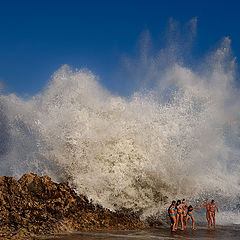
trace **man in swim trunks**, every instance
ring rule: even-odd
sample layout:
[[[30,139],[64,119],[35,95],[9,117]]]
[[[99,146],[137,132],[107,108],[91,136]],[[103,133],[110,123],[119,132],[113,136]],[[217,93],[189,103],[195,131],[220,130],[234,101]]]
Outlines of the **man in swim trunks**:
[[[176,231],[175,229],[176,223],[176,219],[175,214],[176,210],[175,205],[176,205],[176,201],[173,200],[172,203],[168,209],[169,216],[171,221],[171,231]]]
[[[178,229],[179,219],[181,222],[181,230],[184,230],[183,215],[183,208],[181,202],[181,200],[178,200],[176,206],[177,211],[176,220],[176,230]]]
[[[212,200],[210,206],[209,211],[209,215],[210,221],[209,222],[213,221],[214,227],[215,230],[215,209],[216,207],[218,213],[219,211],[218,207],[214,201],[215,200]],[[210,222],[208,227],[210,228]]]
[[[209,215],[210,206],[210,202],[206,199],[206,202],[201,205],[200,208],[204,207],[205,205],[206,209],[206,220],[207,218],[209,229],[211,224],[211,219]]]

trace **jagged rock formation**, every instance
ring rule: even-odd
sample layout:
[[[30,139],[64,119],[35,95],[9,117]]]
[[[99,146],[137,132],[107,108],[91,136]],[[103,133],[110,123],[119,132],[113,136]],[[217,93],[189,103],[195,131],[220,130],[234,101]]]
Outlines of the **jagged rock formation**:
[[[110,210],[104,209],[100,206],[96,206],[89,202],[85,196],[78,195],[69,187],[63,183],[58,184],[53,182],[49,176],[40,177],[35,174],[24,174],[18,181],[11,177],[4,176],[0,178],[0,235],[1,239],[7,238],[14,239],[29,239],[34,236],[39,235],[51,234],[72,231],[86,231],[108,229],[142,229],[148,227],[148,224],[141,221],[136,217],[126,212],[111,212]]]

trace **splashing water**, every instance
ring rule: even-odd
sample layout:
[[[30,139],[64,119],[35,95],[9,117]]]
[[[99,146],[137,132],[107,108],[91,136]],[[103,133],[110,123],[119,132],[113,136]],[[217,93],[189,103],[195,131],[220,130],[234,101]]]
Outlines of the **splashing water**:
[[[39,94],[27,100],[22,99],[13,94],[0,96],[0,157],[1,163],[0,174],[18,177],[27,172],[34,172],[40,174],[49,174],[55,181],[67,181],[79,192],[85,194],[95,202],[114,210],[122,207],[131,208],[136,211],[142,211],[142,217],[161,213],[172,199],[185,197],[190,201],[199,201],[205,198],[217,198],[221,208],[231,212],[236,207],[240,197],[240,125],[239,92],[235,85],[235,62],[231,55],[230,40],[225,38],[218,49],[204,60],[200,72],[186,66],[177,56],[172,46],[157,53],[156,57],[150,57],[144,52],[138,66],[139,77],[145,70],[143,80],[146,88],[136,91],[128,98],[113,95],[101,86],[94,74],[85,70],[73,71],[66,64],[56,72],[47,87]],[[151,81],[151,88],[147,89],[147,81]],[[224,222],[227,218],[224,211]]]

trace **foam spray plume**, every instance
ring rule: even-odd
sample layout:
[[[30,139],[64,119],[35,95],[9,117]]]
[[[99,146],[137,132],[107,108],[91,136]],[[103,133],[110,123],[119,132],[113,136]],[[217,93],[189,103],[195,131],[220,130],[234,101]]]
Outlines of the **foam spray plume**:
[[[47,174],[57,181],[67,181],[80,193],[86,194],[93,201],[113,210],[124,207],[142,212],[142,218],[155,214],[161,214],[172,199],[185,197],[190,201],[201,201],[205,198],[217,198],[224,215],[225,223],[233,223],[240,224],[236,208],[240,198],[240,150],[240,126],[239,91],[235,86],[236,77],[234,58],[232,58],[229,38],[225,38],[215,52],[208,55],[199,71],[194,70],[175,57],[167,65],[162,64],[171,53],[164,48],[154,56],[144,58],[144,65],[141,69],[148,69],[148,73],[143,76],[154,81],[150,89],[137,90],[128,97],[115,96],[102,87],[93,73],[85,70],[72,71],[66,64],[54,74],[50,83],[41,93],[26,100],[13,94],[0,96],[0,144],[1,175],[9,175],[18,177],[27,172],[33,172],[41,175]],[[235,208],[236,217],[231,219],[225,216]]]

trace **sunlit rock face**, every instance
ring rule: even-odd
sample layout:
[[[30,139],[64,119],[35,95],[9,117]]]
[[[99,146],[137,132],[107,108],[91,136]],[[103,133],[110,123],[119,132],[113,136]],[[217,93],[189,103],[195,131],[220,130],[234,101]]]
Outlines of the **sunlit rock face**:
[[[0,234],[1,238],[8,237],[19,239],[39,235],[51,234],[72,231],[85,231],[105,229],[139,229],[146,228],[148,225],[126,212],[122,212],[114,213],[100,206],[96,206],[91,203],[82,195],[77,195],[73,190],[63,183],[58,184],[53,182],[50,177],[46,176],[40,177],[35,174],[26,174],[17,181],[15,178],[5,176],[0,178]]]

